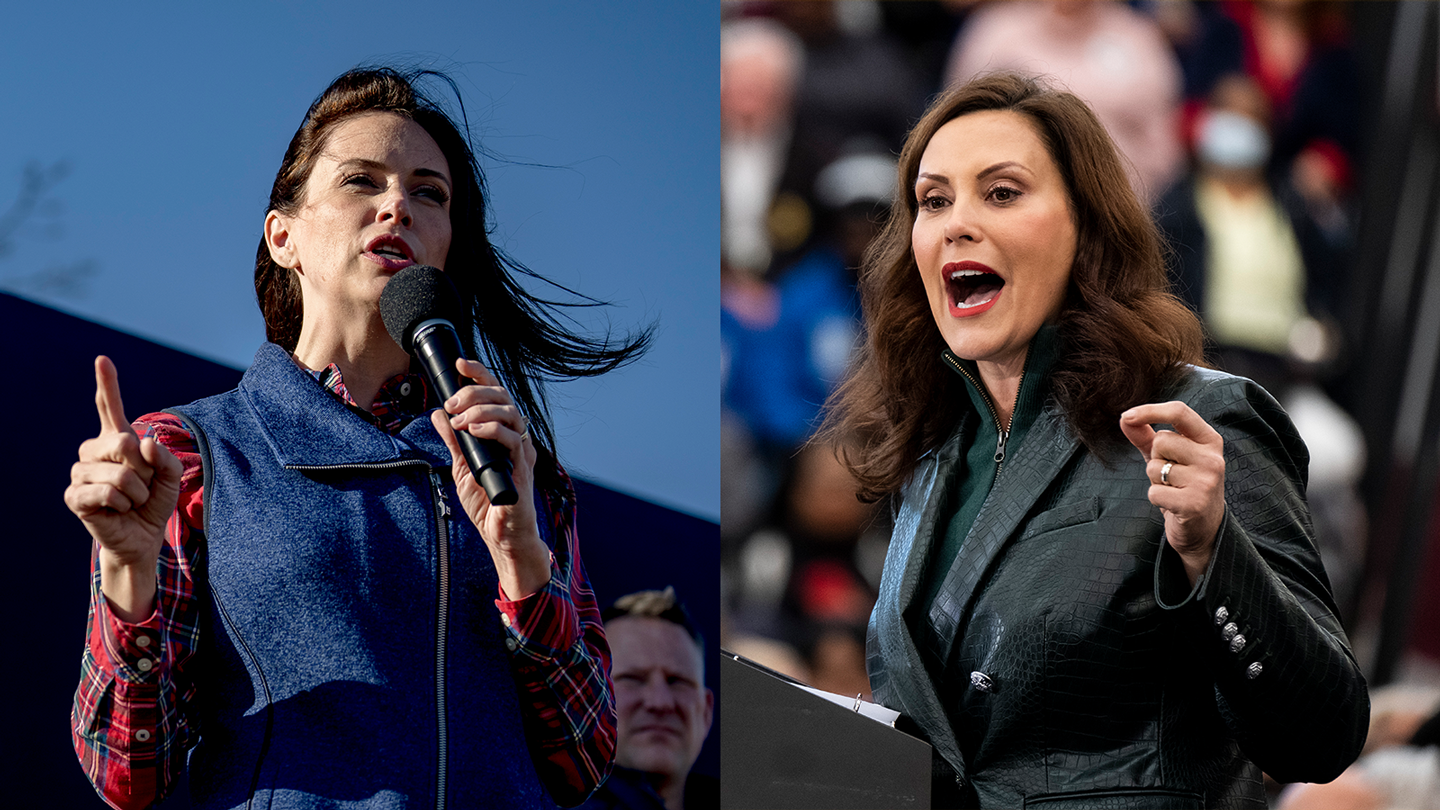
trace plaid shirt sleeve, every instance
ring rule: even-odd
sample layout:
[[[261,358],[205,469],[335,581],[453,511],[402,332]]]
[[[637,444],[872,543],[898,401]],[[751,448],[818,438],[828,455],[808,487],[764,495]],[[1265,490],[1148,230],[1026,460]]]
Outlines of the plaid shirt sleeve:
[[[579,556],[573,488],[564,494],[547,498],[547,513],[539,517],[550,520],[555,535],[551,579],[543,589],[523,599],[510,601],[502,591],[496,602],[506,627],[514,674],[525,706],[524,725],[533,761],[552,798],[563,807],[580,804],[610,773],[616,746],[616,712],[610,676],[610,656],[597,603]]]
[[[196,699],[192,657],[198,640],[199,608],[195,593],[194,562],[203,543],[203,504],[201,463],[195,442],[178,418],[167,414],[148,414],[133,424],[140,438],[152,437],[176,455],[184,467],[177,510],[165,527],[165,542],[158,557],[156,610],[141,623],[127,623],[112,615],[101,591],[96,552],[92,550],[91,596],[81,674],[72,709],[72,743],[87,776],[106,803],[122,810],[149,807],[165,795],[184,766],[186,753],[194,740],[195,730],[186,712]]]

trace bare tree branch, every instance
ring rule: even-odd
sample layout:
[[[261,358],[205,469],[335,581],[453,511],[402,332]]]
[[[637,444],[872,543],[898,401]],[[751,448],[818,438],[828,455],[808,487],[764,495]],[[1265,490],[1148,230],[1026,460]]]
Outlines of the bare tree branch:
[[[27,231],[37,232],[50,238],[58,238],[64,231],[59,219],[64,210],[63,204],[53,193],[55,188],[70,172],[69,164],[62,160],[46,165],[32,160],[23,167],[19,188],[11,204],[0,216],[0,260],[7,258],[16,250],[18,235]],[[31,273],[18,275],[12,272],[0,272],[0,282],[12,289],[64,297],[79,297],[85,294],[89,281],[98,271],[98,264],[90,258],[64,263],[51,264]]]
[[[58,161],[48,166],[43,166],[37,161],[30,161],[22,171],[20,186],[12,204],[0,217],[0,259],[14,250],[14,237],[44,204],[45,214],[58,214],[60,209],[56,200],[46,198],[54,187],[69,174],[70,166],[64,161]]]

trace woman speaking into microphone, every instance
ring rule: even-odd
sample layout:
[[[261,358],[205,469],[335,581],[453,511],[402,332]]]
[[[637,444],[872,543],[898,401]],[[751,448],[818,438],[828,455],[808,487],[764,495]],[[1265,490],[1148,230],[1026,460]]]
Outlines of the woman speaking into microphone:
[[[464,130],[414,84],[418,76],[377,68],[344,73],[313,102],[276,172],[256,261],[255,286],[269,338],[234,391],[130,422],[124,415],[116,369],[104,356],[95,361],[101,433],[82,444],[65,500],[95,539],[90,623],[71,725],[75,749],[96,790],[117,808],[145,807],[162,797],[187,767],[193,804],[201,808],[538,807],[579,804],[604,777],[613,755],[615,723],[605,638],[576,543],[573,488],[556,460],[541,379],[605,373],[643,352],[649,333],[611,344],[570,334],[512,278],[517,269],[487,241],[484,181]],[[453,361],[462,387],[442,398],[383,324],[378,301],[393,276],[417,264],[438,268],[458,292],[457,332],[467,358]],[[491,502],[466,461],[456,433],[469,434],[508,460],[516,496]]]

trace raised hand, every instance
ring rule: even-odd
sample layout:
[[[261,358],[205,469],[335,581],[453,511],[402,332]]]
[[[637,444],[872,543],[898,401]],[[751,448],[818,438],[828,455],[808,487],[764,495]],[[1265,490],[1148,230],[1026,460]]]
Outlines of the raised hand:
[[[1225,510],[1224,489],[1225,466],[1222,437],[1190,407],[1181,401],[1136,406],[1121,415],[1120,426],[1126,437],[1145,456],[1147,476],[1151,482],[1147,497],[1164,515],[1166,540],[1180,556],[1192,585],[1206,569]],[[1175,430],[1154,430],[1153,424],[1171,424]]]
[[[476,383],[465,386],[432,415],[432,422],[452,456],[452,470],[461,504],[489,547],[504,592],[510,599],[520,599],[543,588],[550,576],[549,552],[539,535],[533,492],[536,449],[527,432],[524,418],[497,378],[481,363],[461,358],[456,363],[457,372]],[[462,429],[481,439],[495,440],[507,449],[513,466],[512,479],[519,497],[517,503],[509,506],[493,506],[473,475],[454,433]]]
[[[106,356],[96,357],[96,403],[101,425],[100,435],[81,443],[78,462],[72,467],[72,480],[65,492],[65,503],[80,518],[99,547],[103,591],[122,620],[145,619],[154,603],[156,559],[163,544],[165,525],[176,507],[183,465],[166,449],[151,438],[141,440],[125,417],[115,366]]]

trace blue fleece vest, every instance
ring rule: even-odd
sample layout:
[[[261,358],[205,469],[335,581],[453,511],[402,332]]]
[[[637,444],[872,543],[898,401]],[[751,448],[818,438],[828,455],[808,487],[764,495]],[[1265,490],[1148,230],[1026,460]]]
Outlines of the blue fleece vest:
[[[519,700],[495,599],[498,579],[483,540],[460,508],[449,473],[449,454],[427,418],[418,418],[393,437],[344,407],[275,344],[265,344],[235,390],[176,409],[203,444],[206,537],[199,591],[204,596],[198,672],[200,741],[188,760],[191,791],[196,808],[509,808],[554,807],[538,778],[524,738]]]

